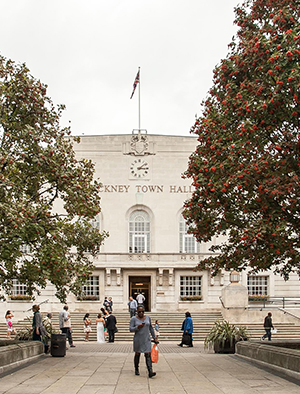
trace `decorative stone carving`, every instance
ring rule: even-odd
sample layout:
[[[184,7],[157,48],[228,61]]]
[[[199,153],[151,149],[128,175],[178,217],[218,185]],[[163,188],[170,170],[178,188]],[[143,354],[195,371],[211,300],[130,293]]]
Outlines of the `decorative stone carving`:
[[[163,268],[159,268],[158,281],[159,286],[162,286],[163,284]]]
[[[106,268],[106,285],[109,286],[111,285],[111,272],[110,268]]]
[[[116,268],[117,280],[117,286],[120,286],[121,284],[121,268]]]
[[[140,134],[132,135],[130,144],[131,148],[131,154],[136,155],[143,155],[147,154],[148,145],[148,139],[147,135],[138,133]]]
[[[175,269],[171,268],[169,270],[169,286],[173,286],[173,278],[174,270]]]
[[[126,142],[123,146],[123,154],[136,156],[155,155],[154,149],[154,145],[153,143],[149,143],[147,134],[142,134],[140,129],[139,131],[138,129],[138,133],[132,135],[130,142]],[[146,129],[142,131],[146,132]]]

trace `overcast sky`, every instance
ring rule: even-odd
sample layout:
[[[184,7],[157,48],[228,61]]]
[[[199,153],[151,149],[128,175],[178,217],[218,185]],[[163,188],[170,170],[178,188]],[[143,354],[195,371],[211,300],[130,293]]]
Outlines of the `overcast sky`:
[[[26,63],[32,75],[48,85],[48,94],[55,104],[65,104],[67,108],[60,124],[67,125],[70,120],[73,135],[126,134],[138,128],[138,89],[130,101],[134,79],[140,65],[141,69],[141,128],[146,129],[149,134],[188,135],[196,115],[201,113],[200,105],[212,84],[213,69],[228,52],[228,45],[237,28],[233,25],[234,9],[241,1],[234,0],[49,0],[0,0],[1,9],[0,24],[0,54],[17,62]]]

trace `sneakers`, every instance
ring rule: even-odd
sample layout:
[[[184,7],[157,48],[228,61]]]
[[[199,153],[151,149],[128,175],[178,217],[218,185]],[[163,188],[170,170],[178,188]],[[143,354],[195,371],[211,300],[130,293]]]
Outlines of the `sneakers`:
[[[261,337],[260,340],[262,341],[266,338],[263,337]]]

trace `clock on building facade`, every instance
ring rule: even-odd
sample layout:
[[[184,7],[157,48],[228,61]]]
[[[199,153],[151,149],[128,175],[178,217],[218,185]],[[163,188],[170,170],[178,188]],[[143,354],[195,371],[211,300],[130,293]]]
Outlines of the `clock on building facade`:
[[[133,160],[130,166],[130,176],[134,179],[145,179],[149,177],[149,166],[148,162],[141,158],[135,158],[137,159]]]

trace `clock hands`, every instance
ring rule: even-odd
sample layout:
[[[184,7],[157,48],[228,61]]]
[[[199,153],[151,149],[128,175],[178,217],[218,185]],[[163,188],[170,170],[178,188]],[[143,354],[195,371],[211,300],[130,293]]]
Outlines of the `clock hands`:
[[[143,167],[149,164],[146,163],[143,163],[141,166],[137,167],[137,171],[138,170],[144,169],[147,170],[150,168],[146,167],[148,168]]]

